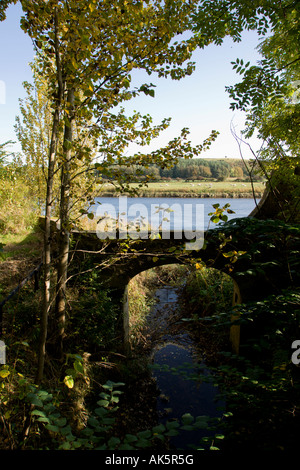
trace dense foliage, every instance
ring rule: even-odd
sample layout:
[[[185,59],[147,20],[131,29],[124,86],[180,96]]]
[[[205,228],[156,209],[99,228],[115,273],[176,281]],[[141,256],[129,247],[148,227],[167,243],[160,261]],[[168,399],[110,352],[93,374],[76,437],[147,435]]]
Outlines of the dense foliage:
[[[150,168],[139,170],[138,166],[132,165],[130,168],[122,167],[122,172],[130,177],[134,180],[134,175],[140,174],[140,179],[148,181],[159,181],[162,179],[206,180],[212,180],[223,181],[229,178],[246,181],[251,180],[262,180],[264,176],[256,162],[249,162],[247,167],[241,160],[235,159],[210,159],[198,158],[190,160],[182,160],[173,166],[169,168],[160,167],[154,164],[148,166]],[[249,170],[249,165],[251,168],[251,176]]]
[[[7,233],[18,232],[32,228],[36,222],[37,211],[38,205],[37,200],[34,196],[33,189],[34,184],[28,173],[26,168],[22,163],[19,156],[9,151],[9,146],[10,142],[0,145],[0,233],[5,234]]]
[[[204,350],[213,375],[209,377],[201,376],[203,380],[211,381],[219,387],[220,395],[226,403],[226,412],[222,420],[223,439],[218,443],[218,448],[225,451],[244,450],[293,450],[297,441],[297,430],[300,420],[300,412],[298,399],[300,386],[299,363],[299,346],[300,328],[299,265],[300,237],[299,226],[272,220],[266,221],[237,219],[221,226],[214,230],[217,239],[223,232],[227,240],[226,249],[230,250],[236,243],[239,236],[244,239],[248,247],[247,251],[234,262],[234,267],[227,266],[226,271],[235,272],[235,279],[242,284],[259,280],[252,286],[263,284],[268,278],[272,285],[272,294],[268,293],[268,289],[257,290],[254,299],[232,307],[230,303],[230,283],[217,272],[200,267],[193,276],[188,277],[182,300],[187,323]],[[240,327],[241,342],[238,356],[228,350],[228,328],[234,325]],[[231,252],[225,250],[224,255],[229,256]],[[227,302],[223,297],[227,291]],[[251,261],[247,268],[247,260]]]
[[[136,89],[131,84],[132,71],[142,69],[148,73],[177,80],[193,72],[192,52],[213,43],[220,45],[227,35],[239,42],[243,29],[257,30],[262,39],[260,47],[263,58],[260,64],[251,65],[244,59],[237,59],[233,66],[242,77],[242,82],[228,89],[233,109],[243,109],[247,115],[246,138],[257,131],[264,144],[260,154],[254,156],[256,165],[267,179],[271,190],[278,189],[283,206],[280,215],[268,220],[245,219],[226,222],[227,217],[216,204],[212,222],[225,222],[210,232],[215,251],[206,266],[217,268],[234,277],[241,286],[254,286],[253,298],[232,309],[229,303],[232,285],[225,275],[207,270],[200,257],[190,262],[195,268],[185,287],[188,310],[185,320],[196,335],[208,332],[209,359],[215,374],[202,380],[214,380],[225,398],[227,409],[220,422],[224,434],[217,436],[218,447],[208,439],[208,448],[281,450],[294,449],[299,425],[299,361],[293,355],[292,344],[299,342],[299,226],[295,222],[299,216],[299,108],[298,92],[299,60],[299,1],[283,1],[174,0],[164,3],[115,0],[61,1],[21,0],[23,11],[22,28],[32,38],[37,55],[34,85],[26,84],[27,98],[21,103],[21,114],[16,127],[25,157],[22,161],[9,153],[4,143],[0,143],[0,233],[32,229],[34,218],[32,209],[45,204],[46,220],[43,248],[44,262],[43,291],[33,292],[29,282],[18,295],[16,303],[5,303],[3,324],[9,361],[0,367],[0,449],[71,449],[130,450],[157,447],[179,432],[208,427],[209,418],[184,415],[183,420],[121,432],[119,426],[122,415],[118,408],[130,362],[120,352],[120,306],[112,291],[104,287],[93,265],[83,274],[73,272],[70,231],[75,225],[75,216],[86,211],[94,196],[94,183],[110,179],[120,191],[141,178],[246,178],[243,164],[202,160],[182,162],[182,157],[190,159],[209,146],[217,136],[216,130],[200,145],[191,146],[186,128],[164,148],[150,153],[139,152],[129,157],[125,155],[130,142],[138,143],[142,148],[170,124],[167,118],[155,127],[150,116],[136,113],[128,117],[121,105],[141,94],[155,97],[153,83],[141,83]],[[130,289],[134,303],[130,309],[136,320],[132,333],[132,345],[138,343],[149,304],[141,283]],[[224,334],[232,324],[241,326],[240,356],[232,355]],[[1,264],[1,292],[14,261],[7,252]],[[51,231],[54,200],[61,224],[58,243]],[[3,0],[0,5],[0,21],[5,20],[5,9],[17,0]]]

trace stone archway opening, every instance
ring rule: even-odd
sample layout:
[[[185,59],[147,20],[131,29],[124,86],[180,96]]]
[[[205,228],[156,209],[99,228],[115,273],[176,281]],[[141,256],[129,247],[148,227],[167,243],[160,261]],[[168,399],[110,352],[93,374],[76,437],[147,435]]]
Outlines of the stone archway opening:
[[[216,323],[226,323],[233,322],[228,330],[229,334],[228,338],[231,345],[232,352],[239,354],[240,336],[240,326],[233,321],[238,319],[238,308],[236,306],[242,302],[242,298],[238,284],[231,276],[218,268],[210,267],[201,267],[198,269],[194,269],[188,278],[186,283],[185,290],[186,309],[189,316],[195,320],[195,326],[198,322],[203,325],[207,319],[209,324],[211,324],[210,320]],[[225,335],[227,339],[227,331],[225,327]]]
[[[141,338],[141,332],[147,321],[146,317],[150,312],[151,308],[155,302],[154,296],[157,290],[165,286],[178,286],[183,281],[187,267],[186,265],[176,263],[172,264],[165,264],[142,271],[133,277],[128,283],[124,306],[128,309],[128,319],[124,319],[125,324],[128,325],[128,333],[129,341],[135,343]]]
[[[241,295],[236,281],[230,276],[214,268],[204,268],[200,270],[192,269],[190,265],[178,264],[168,264],[142,271],[131,279],[125,290],[123,309],[123,322],[124,328],[125,350],[129,351],[131,343],[137,341],[137,336],[146,320],[146,317],[150,310],[154,290],[162,285],[177,286],[182,285],[188,297],[190,297],[190,304],[198,310],[197,314],[200,316],[212,316],[223,310],[223,311],[241,303]],[[238,354],[239,350],[240,336],[240,327],[237,325],[231,325],[229,333],[229,339],[234,353]],[[238,317],[238,311],[234,314]]]

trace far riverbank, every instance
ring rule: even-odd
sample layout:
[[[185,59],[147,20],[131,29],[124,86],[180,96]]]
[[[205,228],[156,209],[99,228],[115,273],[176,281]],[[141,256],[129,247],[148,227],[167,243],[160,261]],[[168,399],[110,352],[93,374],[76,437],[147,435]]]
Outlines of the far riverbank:
[[[262,198],[265,188],[265,184],[261,182],[253,183],[253,188],[250,182],[237,182],[233,181],[217,182],[196,182],[160,181],[150,183],[146,186],[139,188],[137,184],[131,184],[130,189],[138,189],[138,197],[168,197],[191,198],[229,198],[233,199],[242,198],[254,198],[253,190],[256,198]],[[116,192],[112,183],[104,183],[99,193],[99,197],[110,197],[119,196],[120,194]],[[123,195],[129,195],[124,192]]]

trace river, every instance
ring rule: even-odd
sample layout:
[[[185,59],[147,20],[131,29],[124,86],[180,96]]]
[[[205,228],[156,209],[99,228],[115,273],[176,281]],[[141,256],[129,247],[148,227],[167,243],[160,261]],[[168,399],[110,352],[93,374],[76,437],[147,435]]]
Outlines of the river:
[[[199,230],[208,230],[210,217],[209,213],[214,211],[213,205],[218,203],[222,207],[226,204],[230,203],[230,208],[235,214],[228,214],[228,220],[238,217],[247,217],[255,207],[255,202],[253,199],[243,198],[234,199],[228,198],[153,198],[142,197],[140,198],[114,197],[95,198],[95,203],[90,210],[98,217],[102,217],[107,213],[112,219],[124,218],[127,222],[132,222],[137,219],[143,218],[144,223],[156,228],[160,226],[162,228],[177,230],[183,229],[190,230],[195,230],[196,225]]]
[[[217,398],[218,391],[211,380],[212,374],[205,363],[188,332],[180,321],[178,315],[178,296],[176,287],[164,286],[156,290],[156,301],[148,317],[148,325],[152,335],[152,342],[153,346],[151,358],[153,373],[159,392],[157,403],[157,412],[160,423],[164,424],[168,421],[176,419],[180,422],[183,415],[192,415],[186,418],[188,422],[191,417],[202,417],[202,428],[191,430],[181,430],[177,436],[171,436],[169,441],[171,449],[189,449],[191,445],[197,448],[200,444],[201,438],[210,436],[212,432],[203,427],[203,423],[222,416],[222,410],[224,403]]]

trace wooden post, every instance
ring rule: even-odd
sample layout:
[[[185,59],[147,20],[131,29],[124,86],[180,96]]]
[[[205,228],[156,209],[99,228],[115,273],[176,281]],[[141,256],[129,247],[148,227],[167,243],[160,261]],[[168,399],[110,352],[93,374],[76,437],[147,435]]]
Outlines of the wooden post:
[[[6,364],[6,346],[4,342],[5,341],[0,340],[0,364],[3,365],[1,364]]]
[[[3,329],[3,305],[1,302],[0,307],[0,336],[2,336],[3,332],[2,327]]]
[[[240,340],[240,325],[231,325],[230,330],[230,340],[232,347],[233,352],[238,355],[239,354]],[[233,298],[233,303],[232,301],[233,306],[240,304],[242,300],[239,288],[236,282],[233,280],[234,285]],[[239,312],[236,310],[234,314],[231,317],[231,321],[236,321],[239,317]]]
[[[129,337],[129,309],[128,288],[128,284],[127,284],[124,290],[123,299],[123,307],[122,311],[123,325],[123,347],[125,355],[130,355],[131,351]]]
[[[35,292],[38,291],[39,287],[39,273],[36,269],[34,272],[34,290]]]

